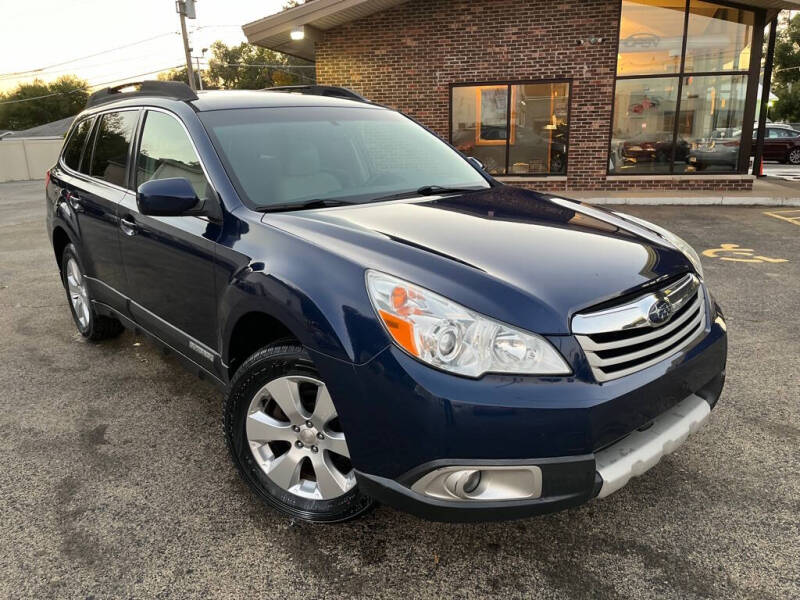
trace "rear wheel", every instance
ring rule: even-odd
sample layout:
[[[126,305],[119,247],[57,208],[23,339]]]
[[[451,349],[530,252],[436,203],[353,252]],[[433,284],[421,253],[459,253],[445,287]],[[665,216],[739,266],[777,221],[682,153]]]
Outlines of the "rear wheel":
[[[327,387],[302,346],[294,342],[281,342],[267,347],[252,355],[237,371],[226,399],[224,413],[226,439],[234,462],[245,480],[267,504],[292,517],[309,521],[336,522],[354,518],[370,508],[374,502],[358,490],[346,440],[334,405]]]
[[[118,320],[102,315],[97,314],[92,305],[89,290],[82,265],[75,248],[72,244],[68,244],[63,251],[61,267],[62,281],[67,294],[73,319],[78,330],[83,336],[93,341],[98,341],[118,336],[123,330],[123,326]]]

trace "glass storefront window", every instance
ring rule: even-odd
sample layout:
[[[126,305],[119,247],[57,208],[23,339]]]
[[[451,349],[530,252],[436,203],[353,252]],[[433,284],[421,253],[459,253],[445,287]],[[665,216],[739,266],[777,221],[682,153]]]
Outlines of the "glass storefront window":
[[[566,82],[551,84],[533,84],[512,86],[512,126],[513,138],[510,143],[508,171],[512,174],[566,174],[569,86]]]
[[[453,88],[452,105],[452,134],[451,141],[455,147],[468,156],[473,156],[482,162],[489,173],[495,175],[506,174],[506,143],[508,128],[508,96],[509,90],[507,85],[493,86],[469,86]]]
[[[566,173],[568,129],[569,83],[556,83],[510,84],[474,86],[455,86],[452,91],[451,143],[465,154],[479,159],[491,175],[541,175]]]
[[[675,77],[618,80],[616,87],[609,170],[616,174],[670,174],[673,149],[674,121],[677,107],[679,78]],[[677,149],[676,160],[687,158],[687,148],[680,145]]]
[[[686,49],[685,72],[747,71],[749,69],[754,27],[754,12],[723,6],[709,2],[691,0]]]
[[[756,16],[756,12],[705,0],[622,0],[618,62],[612,133],[609,154],[609,174],[652,174],[693,173],[697,171],[738,172],[742,132]]]
[[[622,76],[629,75],[672,74],[679,71],[683,43],[686,0],[623,0],[622,5],[617,73]]]
[[[732,172],[737,171],[746,97],[747,77],[741,75],[729,76],[685,76],[682,89],[678,128],[678,144],[689,147],[688,159],[682,160],[676,156],[675,173],[686,171]]]

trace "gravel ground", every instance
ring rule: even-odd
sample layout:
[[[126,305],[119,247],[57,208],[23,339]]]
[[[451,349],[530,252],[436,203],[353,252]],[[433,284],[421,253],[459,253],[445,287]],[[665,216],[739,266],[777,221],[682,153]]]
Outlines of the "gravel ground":
[[[783,263],[743,263],[704,258],[709,284],[726,312],[730,330],[728,385],[706,428],[648,473],[609,498],[561,513],[515,522],[484,524],[431,524],[382,506],[358,521],[336,526],[294,524],[258,503],[233,470],[223,444],[219,391],[188,374],[144,339],[126,333],[112,342],[95,345],[83,341],[73,326],[45,231],[42,182],[0,185],[0,499],[0,598],[242,597],[279,598],[510,598],[795,599],[800,597],[800,443],[800,358],[800,226],[765,215],[763,208],[681,207],[626,207],[627,211],[670,227],[701,250],[732,242],[755,250],[755,254],[789,260]]]

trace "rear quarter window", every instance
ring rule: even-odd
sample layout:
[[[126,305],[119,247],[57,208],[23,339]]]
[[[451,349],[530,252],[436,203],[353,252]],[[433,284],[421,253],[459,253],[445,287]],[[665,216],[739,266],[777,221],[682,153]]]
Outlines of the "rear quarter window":
[[[88,118],[81,121],[73,130],[65,145],[63,153],[63,161],[66,166],[78,172],[80,168],[81,159],[88,135],[91,129],[93,118]]]

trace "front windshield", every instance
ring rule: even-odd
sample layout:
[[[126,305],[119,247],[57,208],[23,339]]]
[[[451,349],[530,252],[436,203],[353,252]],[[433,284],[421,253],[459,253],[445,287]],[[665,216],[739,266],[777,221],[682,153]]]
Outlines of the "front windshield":
[[[485,179],[455,151],[437,137],[395,111],[366,107],[286,107],[218,110],[199,114],[229,174],[246,203],[256,209],[304,203],[316,200],[364,202],[398,194],[410,193],[425,186],[452,188],[483,189],[490,186]]]

